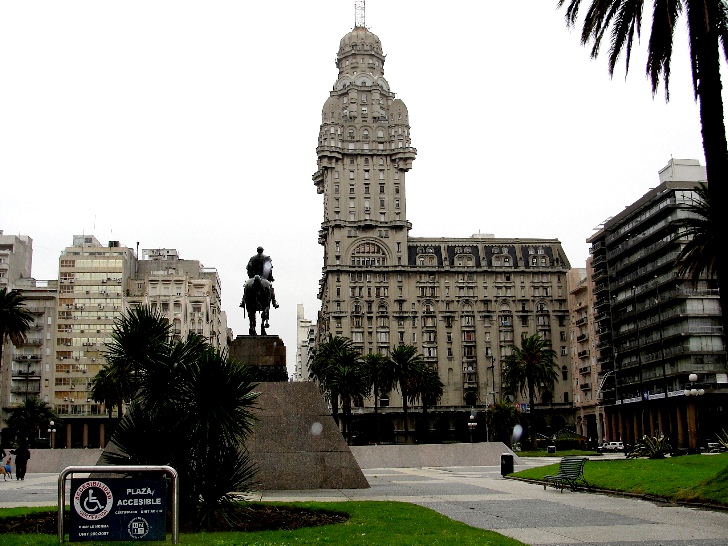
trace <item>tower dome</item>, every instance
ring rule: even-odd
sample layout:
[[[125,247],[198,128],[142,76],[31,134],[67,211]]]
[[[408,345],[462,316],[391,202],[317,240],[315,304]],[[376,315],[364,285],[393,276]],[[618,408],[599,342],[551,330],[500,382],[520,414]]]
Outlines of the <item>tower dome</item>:
[[[341,39],[336,61],[336,65],[339,69],[339,77],[345,74],[350,76],[363,72],[368,73],[375,77],[383,76],[383,67],[385,59],[379,38],[365,27],[357,26]]]
[[[357,53],[366,52],[373,52],[382,55],[381,40],[373,33],[363,27],[356,27],[344,36],[340,41],[340,45],[337,57],[341,58],[349,53],[353,51]]]

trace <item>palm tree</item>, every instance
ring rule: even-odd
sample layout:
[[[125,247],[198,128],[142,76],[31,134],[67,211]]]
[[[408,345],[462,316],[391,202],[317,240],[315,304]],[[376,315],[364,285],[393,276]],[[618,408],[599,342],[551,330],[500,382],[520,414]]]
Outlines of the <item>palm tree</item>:
[[[12,290],[8,291],[4,286],[0,291],[0,372],[2,368],[3,356],[3,347],[7,339],[16,345],[19,345],[27,340],[27,333],[34,318],[24,309],[26,298],[17,290]]]
[[[192,335],[183,341],[174,338],[165,319],[147,310],[131,310],[116,322],[114,341],[108,345],[109,368],[127,362],[135,378],[136,391],[112,438],[114,450],[105,452],[104,459],[113,464],[165,464],[173,466],[180,473],[181,507],[185,518],[196,518],[198,525],[208,523],[218,517],[235,516],[235,505],[229,491],[244,491],[249,489],[255,470],[243,445],[255,421],[251,409],[258,395],[254,393],[253,370],[232,360],[224,353],[212,347],[200,336]],[[146,324],[146,330],[139,331],[140,324]]]
[[[502,402],[491,405],[486,412],[486,419],[491,431],[491,441],[501,441],[510,447],[512,442],[512,432],[514,427],[519,421],[519,413],[515,406],[506,402]]]
[[[350,426],[352,402],[356,399],[361,399],[369,393],[370,383],[358,352],[350,346],[338,353],[336,361],[332,363],[327,372],[327,383],[332,392],[336,393],[341,400],[343,415],[343,434],[349,444],[351,443],[351,433]]]
[[[436,369],[427,366],[423,366],[420,376],[416,380],[416,390],[422,405],[422,414],[426,414],[428,407],[434,406],[442,398],[444,391],[444,385],[440,379],[439,375]]]
[[[331,403],[333,417],[338,427],[339,422],[338,411],[339,395],[336,389],[336,385],[331,381],[332,371],[331,371],[338,361],[341,355],[346,353],[352,349],[352,341],[347,337],[329,335],[327,341],[323,342],[315,348],[309,362],[309,379],[318,383],[321,391]]]
[[[422,358],[417,352],[416,347],[409,345],[400,345],[393,348],[390,352],[388,359],[391,363],[394,380],[398,386],[402,396],[402,400],[404,417],[404,423],[405,443],[407,443],[409,434],[408,417],[408,403],[412,398],[415,378],[420,375],[421,371],[424,366]]]
[[[692,214],[677,221],[679,229],[676,237],[688,239],[675,261],[679,266],[678,274],[697,282],[702,274],[706,273],[708,277],[714,278],[716,274],[716,258],[722,250],[719,247],[719,236],[717,224],[717,219],[720,215],[718,211],[710,206],[710,197],[707,187],[702,183],[694,190],[699,198],[688,205],[687,210]]]
[[[34,396],[28,398],[21,404],[17,407],[13,409],[11,414],[7,420],[8,427],[18,441],[21,443],[25,441],[32,447],[39,436],[41,431],[47,430],[49,422],[57,419],[49,405],[36,397]]]
[[[653,0],[652,25],[648,47],[647,74],[650,78],[654,96],[662,77],[665,90],[665,98],[669,101],[669,83],[673,36],[679,15],[686,13],[693,84],[695,99],[699,101],[701,129],[711,201],[717,210],[725,210],[728,206],[728,145],[726,140],[720,71],[720,46],[724,48],[724,55],[728,56],[728,3],[724,0]],[[592,42],[591,57],[597,57],[604,36],[609,30],[610,42],[608,64],[610,77],[621,54],[625,53],[626,67],[628,71],[635,31],[639,39],[644,0],[592,0],[584,19],[581,35],[582,45]],[[718,251],[713,258],[716,277],[720,289],[726,274],[726,255]],[[568,26],[575,25],[582,0],[569,0],[565,16]],[[717,233],[726,233],[728,226],[728,215],[715,215]],[[722,310],[728,309],[728,287],[719,291]],[[563,6],[567,0],[558,0],[557,7]]]
[[[519,391],[523,394],[528,394],[529,405],[531,418],[530,423],[531,442],[535,442],[535,429],[533,419],[535,408],[535,397],[537,392],[549,392],[553,389],[554,383],[559,376],[555,369],[557,354],[551,347],[551,343],[537,334],[528,337],[521,338],[521,348],[514,345],[510,346],[511,352],[505,359],[504,383],[514,392]]]
[[[388,392],[392,389],[394,381],[392,374],[391,363],[386,357],[379,353],[372,353],[364,356],[363,361],[363,365],[370,384],[372,394],[374,398],[374,409],[376,425],[377,443],[381,443],[380,427],[378,405],[379,399],[382,394]]]

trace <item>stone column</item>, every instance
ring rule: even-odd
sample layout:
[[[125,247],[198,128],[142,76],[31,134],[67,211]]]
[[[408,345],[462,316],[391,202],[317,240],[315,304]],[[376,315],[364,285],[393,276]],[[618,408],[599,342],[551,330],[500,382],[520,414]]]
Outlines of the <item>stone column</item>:
[[[66,448],[71,448],[72,446],[72,425],[73,424],[69,423],[66,426]]]
[[[686,441],[685,442],[686,434],[686,426],[681,406],[678,405],[675,409],[677,432],[677,447],[685,447]]]
[[[99,439],[101,449],[106,447],[105,434],[105,424],[100,422],[99,427]]]
[[[88,445],[88,423],[84,423],[82,426],[82,447],[87,449]]]
[[[697,410],[696,405],[694,400],[690,400],[687,404],[686,410],[687,410],[688,445],[688,446],[691,451],[698,451],[698,431]]]

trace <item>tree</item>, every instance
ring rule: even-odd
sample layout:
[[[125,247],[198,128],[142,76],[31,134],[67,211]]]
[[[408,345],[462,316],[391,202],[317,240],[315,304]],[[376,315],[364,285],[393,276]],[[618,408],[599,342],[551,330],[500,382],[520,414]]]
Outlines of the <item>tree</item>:
[[[219,518],[234,518],[238,512],[231,491],[240,492],[249,489],[255,471],[244,445],[245,440],[252,430],[254,419],[251,410],[257,396],[250,368],[228,358],[226,354],[211,346],[201,336],[191,335],[185,340],[175,339],[169,331],[166,318],[147,311],[131,310],[116,322],[115,331],[119,334],[107,347],[110,362],[129,362],[128,370],[135,375],[137,389],[112,438],[113,448],[106,451],[103,456],[111,464],[172,465],[180,474],[181,517],[196,521],[201,527]],[[143,331],[137,331],[137,318],[146,322],[149,339],[145,341]],[[128,344],[133,337],[139,345]],[[163,332],[168,332],[167,338],[163,339]]]
[[[336,385],[331,381],[332,375],[332,370],[342,354],[352,350],[352,341],[347,337],[329,335],[328,340],[322,343],[315,348],[309,362],[309,379],[318,383],[321,392],[330,401],[332,408],[332,415],[338,427],[339,424],[338,409],[339,399],[339,395],[336,389]]]
[[[651,82],[653,96],[663,78],[665,97],[669,101],[669,79],[674,31],[680,14],[686,13],[694,95],[699,104],[701,128],[710,198],[717,211],[728,208],[728,145],[726,140],[720,71],[720,47],[722,43],[724,54],[728,59],[728,3],[724,0],[653,0],[654,4],[646,70]],[[584,20],[581,35],[582,46],[592,42],[591,57],[597,57],[604,36],[609,32],[611,42],[608,57],[609,72],[611,77],[621,53],[625,53],[626,67],[628,71],[635,31],[639,40],[644,0],[592,0]],[[723,279],[727,276],[725,252],[717,252],[714,261],[716,276],[720,290],[720,299],[725,328],[725,314],[728,309],[728,286],[723,289]],[[568,26],[575,26],[582,0],[569,0],[565,16]],[[717,233],[726,233],[728,226],[728,214],[715,216]],[[557,6],[562,7],[568,0],[559,0]]]
[[[417,352],[416,347],[409,345],[400,345],[393,348],[390,352],[388,359],[392,367],[394,382],[398,387],[402,396],[404,423],[405,443],[407,443],[409,434],[408,413],[408,403],[411,399],[414,391],[415,380],[424,366],[422,358]]]
[[[502,402],[491,405],[486,412],[486,419],[491,432],[491,439],[494,441],[501,441],[510,447],[512,442],[512,432],[514,427],[519,421],[519,413],[515,406],[506,402]]]
[[[351,443],[351,432],[350,427],[352,402],[357,399],[361,399],[369,393],[370,383],[358,352],[351,347],[347,347],[338,353],[336,360],[332,362],[327,374],[327,383],[332,392],[336,393],[341,400],[343,415],[343,434],[349,444]]]
[[[511,352],[505,359],[505,365],[504,382],[510,390],[528,395],[530,414],[530,425],[531,442],[535,443],[535,429],[533,425],[535,408],[535,397],[537,393],[548,392],[553,390],[554,383],[559,376],[555,369],[557,356],[549,341],[542,338],[537,334],[522,338],[520,348],[514,345],[510,346]]]
[[[390,361],[383,355],[379,353],[372,353],[364,356],[363,361],[363,366],[371,388],[371,393],[374,399],[374,410],[376,425],[377,444],[381,442],[380,426],[378,404],[381,395],[390,391],[393,387],[394,380]]]
[[[678,221],[678,237],[687,239],[687,242],[678,255],[676,262],[679,266],[678,274],[691,280],[697,282],[704,272],[710,279],[716,277],[716,260],[721,251],[720,244],[720,235],[718,231],[717,218],[721,215],[716,209],[711,207],[711,202],[707,187],[702,183],[695,191],[699,198],[688,205],[689,216],[682,218]]]
[[[427,366],[423,366],[419,374],[415,379],[415,390],[421,402],[423,415],[427,413],[428,407],[435,406],[442,397],[444,392],[444,385],[440,379],[439,375],[436,369]]]
[[[129,403],[139,390],[137,371],[147,363],[159,361],[168,349],[168,342],[172,334],[172,326],[163,314],[146,306],[132,307],[115,322],[105,354],[106,362],[93,380],[90,393],[93,400],[106,405],[110,419],[115,405],[118,409],[119,421],[123,416],[123,405]]]
[[[2,369],[3,355],[3,348],[6,341],[9,340],[15,345],[19,345],[27,340],[27,332],[34,319],[25,309],[25,304],[26,298],[17,290],[12,290],[8,291],[4,286],[0,291],[0,370]]]
[[[35,447],[36,441],[40,436],[41,431],[46,431],[51,420],[58,420],[49,405],[34,396],[30,396],[22,404],[12,410],[11,414],[7,420],[8,427],[18,442],[26,441],[29,447]],[[44,440],[43,447],[47,447]]]

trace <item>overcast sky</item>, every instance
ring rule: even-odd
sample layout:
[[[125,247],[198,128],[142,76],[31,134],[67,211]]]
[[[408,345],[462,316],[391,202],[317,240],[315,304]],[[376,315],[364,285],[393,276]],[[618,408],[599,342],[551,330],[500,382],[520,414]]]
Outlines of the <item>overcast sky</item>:
[[[292,371],[296,340],[296,304],[303,303],[307,317],[316,320],[323,251],[317,240],[324,205],[312,182],[321,109],[338,75],[334,63],[340,39],[354,27],[354,0],[268,1],[3,1],[0,6],[0,227],[7,234],[27,234],[34,240],[33,276],[38,279],[58,278],[58,257],[76,234],[93,234],[101,241],[115,240],[134,248],[176,248],[183,259],[197,259],[220,272],[224,310],[236,336],[248,330],[239,304],[247,260],[261,244],[273,260],[280,309],[272,311],[270,333],[282,336]],[[673,54],[671,101],[666,105],[662,87],[653,99],[644,69],[650,18],[646,12],[643,40],[634,51],[628,79],[622,62],[610,80],[604,56],[592,61],[577,32],[568,30],[554,0],[424,2],[415,0],[367,0],[366,25],[380,39],[386,56],[385,77],[409,111],[412,141],[419,154],[407,178],[407,215],[413,226],[410,236],[466,237],[479,232],[505,237],[559,238],[573,267],[584,267],[592,230],[658,184],[658,172],[672,157],[704,160],[697,107],[693,99],[683,18]]]

